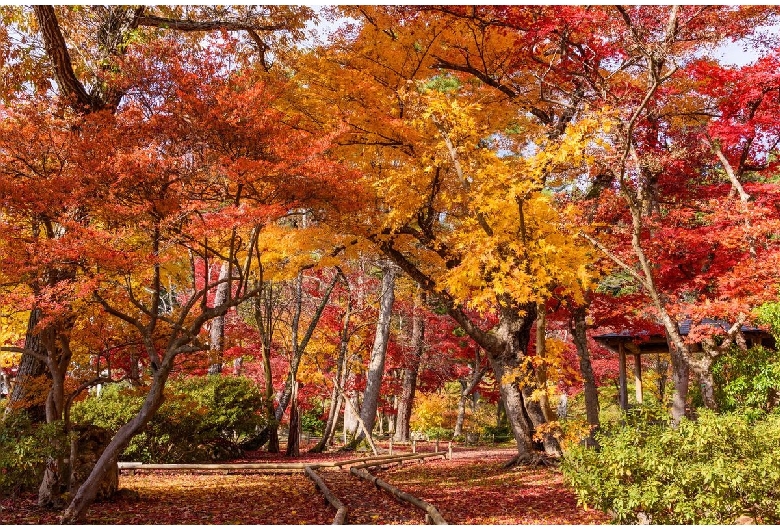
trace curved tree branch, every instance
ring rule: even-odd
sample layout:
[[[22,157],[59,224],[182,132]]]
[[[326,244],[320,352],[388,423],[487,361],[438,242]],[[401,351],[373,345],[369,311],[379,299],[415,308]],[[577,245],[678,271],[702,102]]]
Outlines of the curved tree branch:
[[[83,85],[76,76],[72,66],[71,60],[64,37],[61,31],[53,6],[41,5],[35,5],[33,8],[43,37],[45,49],[54,69],[56,82],[64,94],[74,99],[79,106],[92,110],[98,110],[100,106],[87,92]]]

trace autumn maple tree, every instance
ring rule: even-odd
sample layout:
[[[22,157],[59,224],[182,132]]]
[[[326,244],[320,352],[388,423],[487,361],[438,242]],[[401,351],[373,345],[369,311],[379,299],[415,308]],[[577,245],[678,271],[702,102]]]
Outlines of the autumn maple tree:
[[[70,366],[72,333],[85,305],[98,308],[101,319],[117,319],[134,330],[153,377],[144,406],[130,423],[119,430],[64,515],[66,521],[77,520],[95,495],[99,483],[130,438],[143,427],[161,403],[163,389],[177,357],[209,349],[203,326],[257,291],[249,276],[261,251],[261,231],[295,208],[322,208],[343,173],[339,166],[323,160],[328,138],[313,139],[273,105],[286,81],[269,72],[264,61],[236,60],[241,42],[225,42],[223,47],[206,46],[196,53],[174,37],[110,51],[113,68],[103,69],[99,81],[90,92],[76,75],[54,9],[36,6],[35,14],[50,58],[60,94],[41,91],[17,95],[4,111],[3,168],[4,275],[15,272],[9,282],[21,308],[32,309],[28,337],[23,346],[10,348],[45,364],[52,379],[46,407],[49,422],[62,418],[65,375]],[[197,285],[194,268],[199,261],[226,263],[227,272],[212,283]],[[133,28],[148,22],[143,9],[110,11],[106,24],[123,14]],[[221,29],[270,30],[296,27],[292,17],[286,25],[264,27],[252,19],[237,27],[222,23]],[[209,303],[208,294],[222,283],[233,285],[218,303]],[[53,463],[47,475],[54,493],[59,474]],[[108,27],[122,43],[122,27]],[[207,25],[177,29],[218,29],[219,24]],[[157,19],[156,27],[170,25],[165,19]]]
[[[0,343],[4,387],[17,366],[7,408],[68,431],[70,406],[92,386],[124,379],[149,393],[132,420],[116,432],[86,481],[63,499],[65,460],[50,458],[39,492],[39,505],[68,504],[62,522],[79,521],[128,443],[158,411],[170,376],[225,373],[231,360],[263,388],[265,427],[252,443],[279,452],[278,426],[289,417],[288,456],[299,456],[299,414],[321,404],[325,432],[313,452],[326,450],[339,428],[352,449],[364,438],[378,452],[372,433],[389,428],[398,442],[409,440],[412,411],[424,392],[422,413],[446,403],[442,388],[459,388],[447,417],[462,435],[468,398],[478,391],[501,403],[517,446],[516,462],[543,462],[563,452],[556,400],[582,388],[585,407],[583,437],[593,446],[600,421],[599,390],[606,369],[593,333],[635,331],[666,336],[670,355],[653,365],[662,388],[670,362],[675,385],[670,414],[676,425],[690,409],[689,378],[696,377],[703,406],[718,410],[715,365],[734,350],[748,351],[743,326],[756,324],[756,307],[778,298],[778,115],[780,58],[772,32],[777,8],[760,6],[357,6],[326,9],[339,27],[321,42],[303,41],[315,10],[288,6],[37,6],[3,8],[0,41]],[[717,49],[732,42],[750,43],[761,55],[753,64],[728,66]]]

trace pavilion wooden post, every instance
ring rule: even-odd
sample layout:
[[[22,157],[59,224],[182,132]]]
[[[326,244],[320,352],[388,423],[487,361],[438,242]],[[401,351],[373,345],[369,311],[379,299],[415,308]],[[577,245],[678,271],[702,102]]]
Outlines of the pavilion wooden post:
[[[622,410],[628,410],[627,385],[627,379],[626,356],[624,345],[621,341],[618,346],[619,364],[619,404]]]
[[[641,363],[641,357],[639,353],[634,354],[634,367],[635,387],[635,391],[637,403],[642,404],[643,402],[642,372]]]

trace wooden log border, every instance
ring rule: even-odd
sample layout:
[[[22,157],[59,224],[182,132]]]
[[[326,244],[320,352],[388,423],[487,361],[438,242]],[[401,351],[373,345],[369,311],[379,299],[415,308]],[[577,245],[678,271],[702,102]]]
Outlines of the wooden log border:
[[[329,489],[326,485],[324,481],[310,466],[305,466],[305,473],[314,483],[316,488],[322,493],[326,500],[332,507],[336,509],[336,513],[332,525],[342,525],[346,524],[347,508]]]
[[[402,501],[409,503],[418,508],[423,510],[426,514],[426,523],[431,523],[439,525],[446,525],[448,524],[435,507],[429,503],[410,494],[406,493],[374,476],[361,467],[354,466],[350,468],[350,473],[362,479],[372,483],[375,487],[383,489]]]
[[[274,463],[197,463],[175,464],[146,464],[139,462],[119,462],[118,467],[120,471],[126,470],[131,472],[148,470],[215,471],[247,471],[252,470],[282,473],[286,472],[293,473],[297,472],[304,473],[307,466],[313,469],[332,467],[342,468],[348,465],[358,463],[370,463],[376,461],[384,461],[392,459],[386,455],[372,456],[340,461],[308,462]],[[402,458],[413,458],[418,459],[422,454],[414,455],[408,453],[392,457],[393,459]]]
[[[399,463],[409,460],[423,461],[427,458],[441,457],[442,459],[446,459],[447,452],[433,452],[429,453],[419,453],[407,455],[403,455],[390,457],[386,457],[382,459],[378,459],[351,467],[356,467],[360,469],[367,468],[379,467],[390,464]]]

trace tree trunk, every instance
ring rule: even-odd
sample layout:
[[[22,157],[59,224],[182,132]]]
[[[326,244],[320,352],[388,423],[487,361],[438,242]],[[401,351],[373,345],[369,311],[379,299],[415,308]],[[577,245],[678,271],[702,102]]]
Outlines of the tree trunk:
[[[349,336],[349,324],[351,313],[351,303],[348,298],[340,337],[339,352],[336,364],[336,373],[334,376],[334,384],[331,396],[331,402],[327,420],[322,436],[319,442],[311,449],[307,452],[314,453],[320,453],[325,450],[334,432],[342,402],[341,394],[338,392],[338,388],[343,388],[346,381],[346,360],[348,348]]]
[[[539,399],[534,399],[532,388],[524,388],[523,393],[526,409],[533,421],[535,429],[546,423],[557,421],[557,415],[550,405],[547,389],[546,352],[546,308],[544,303],[539,303],[537,307],[536,348],[536,354],[541,362],[532,368],[537,385]],[[551,431],[545,431],[542,436],[545,451],[550,455],[561,456],[562,452],[559,444]]]
[[[552,433],[545,430],[545,425],[548,423],[541,401],[533,395],[535,389],[526,385],[521,392],[525,411],[532,424],[534,432],[542,431],[541,436],[545,452],[550,455],[555,456],[561,456],[562,452],[559,443]]]
[[[233,375],[238,376],[240,376],[242,372],[243,364],[243,357],[238,357],[234,359],[233,364]]]
[[[383,262],[382,267],[383,274],[381,288],[380,308],[373,346],[369,363],[366,388],[364,392],[362,405],[360,411],[360,417],[368,432],[372,432],[376,419],[379,396],[383,375],[387,348],[389,340],[392,311],[394,300],[394,293],[396,273],[396,268],[389,262]],[[355,439],[358,441],[363,438],[362,434]]]
[[[355,411],[359,410],[358,397],[355,393],[346,396],[345,401],[343,420],[343,443],[346,444],[357,438],[359,427]]]
[[[7,373],[3,371],[0,371],[0,397],[7,397],[10,392],[10,379]]]
[[[86,480],[78,489],[61,519],[61,524],[77,524],[83,517],[89,505],[94,501],[100,490],[104,480],[115,466],[119,456],[129,443],[133,437],[143,429],[162,404],[164,400],[163,390],[173,364],[173,357],[171,356],[164,360],[154,375],[150,389],[139,412],[127,423],[118,430],[100,457]]]
[[[590,427],[590,432],[585,442],[587,446],[598,447],[595,436],[600,426],[599,413],[600,409],[598,392],[595,382],[587,340],[587,327],[586,322],[587,306],[578,306],[572,312],[572,322],[570,322],[570,328],[578,355],[580,371],[583,378],[586,418]]]
[[[523,408],[523,399],[520,391],[514,381],[504,377],[507,372],[516,368],[516,363],[510,363],[501,358],[491,358],[490,363],[496,378],[499,383],[500,395],[517,445],[518,455],[518,460],[526,460],[531,458],[533,452],[532,429],[526,418]]]
[[[463,425],[465,418],[466,402],[470,394],[473,394],[477,386],[484,376],[484,372],[481,367],[480,350],[478,347],[475,352],[475,360],[470,380],[461,379],[459,382],[461,386],[456,423],[453,436],[461,436]]]
[[[465,418],[466,403],[467,397],[466,391],[467,385],[464,380],[459,381],[461,386],[461,390],[459,398],[456,421],[453,433],[453,437],[458,437],[462,435],[463,425]]]
[[[707,370],[699,373],[698,375],[701,389],[702,397],[705,406],[711,410],[717,412],[719,409],[715,395],[715,383],[711,370]]]
[[[129,372],[127,376],[132,386],[140,386],[141,382],[141,379],[139,367],[139,360],[137,352],[133,346],[130,352],[130,359]]]
[[[72,428],[73,435],[71,440],[70,457],[70,469],[67,489],[70,495],[74,495],[90,474],[101,454],[111,440],[110,432],[106,429],[93,425],[77,425]],[[106,500],[112,498],[118,487],[118,466],[113,466],[100,486],[96,500]]]
[[[261,354],[264,378],[264,396],[268,425],[259,432],[246,447],[253,449],[258,448],[268,443],[268,452],[279,453],[278,432],[278,426],[275,414],[273,380],[271,361],[273,338],[276,320],[274,313],[277,298],[274,294],[274,284],[270,282],[262,282],[262,268],[260,269],[261,279],[255,284],[255,288],[262,286],[261,290],[253,300],[255,323],[261,338]]]
[[[12,410],[25,409],[33,422],[45,422],[46,412],[45,406],[48,389],[41,389],[35,388],[34,382],[40,379],[46,373],[46,363],[41,359],[28,353],[23,353],[20,362],[14,384],[9,396],[7,409]],[[47,354],[41,342],[40,331],[36,334],[35,329],[42,317],[42,310],[36,307],[31,310],[28,319],[28,325],[23,349],[33,352],[44,358]]]
[[[334,430],[336,420],[341,404],[340,397],[335,386],[335,384],[331,394],[330,405],[328,415],[322,436],[315,446],[308,450],[308,453],[320,453],[324,451]]]
[[[687,400],[689,385],[689,367],[684,357],[672,346],[671,356],[673,373],[672,376],[675,390],[673,398],[671,413],[673,425],[678,424],[681,419],[686,416]]]
[[[418,285],[418,294],[415,301],[412,323],[412,352],[409,366],[403,367],[402,376],[401,394],[398,403],[394,439],[403,442],[410,441],[410,420],[416,388],[419,368],[424,351],[425,329],[425,324],[423,312],[423,305],[427,296]]]
[[[279,397],[279,403],[275,412],[276,421],[281,420],[289,403],[292,392],[293,381],[295,380],[300,362],[315,328],[340,277],[340,273],[336,274],[328,286],[301,340],[298,341],[299,325],[302,307],[303,290],[302,289],[303,275],[301,270],[296,280],[295,293],[295,312],[293,318],[291,343],[293,348],[291,359],[290,370],[283,390]]]
[[[293,385],[291,400],[291,405],[288,440],[287,444],[286,455],[288,457],[296,457],[300,456],[300,419],[297,400],[298,394],[298,387],[299,383],[296,381]]]
[[[46,365],[51,378],[50,386],[46,401],[46,423],[54,423],[62,419],[65,407],[65,379],[72,355],[69,344],[69,338],[67,334],[58,334],[56,328],[48,327],[41,333],[40,339],[46,351]],[[38,504],[42,507],[52,507],[59,506],[61,491],[64,484],[64,462],[62,458],[52,458],[47,461],[46,467],[38,493]],[[73,319],[67,319],[65,329],[72,329]]]
[[[214,318],[210,323],[209,338],[209,358],[210,364],[208,370],[209,375],[221,374],[223,369],[224,335],[224,327],[226,315],[222,314]],[[217,287],[213,304],[214,307],[220,306],[226,302],[230,293],[231,284],[228,280],[230,265],[226,260],[221,266],[218,278],[219,283]]]

